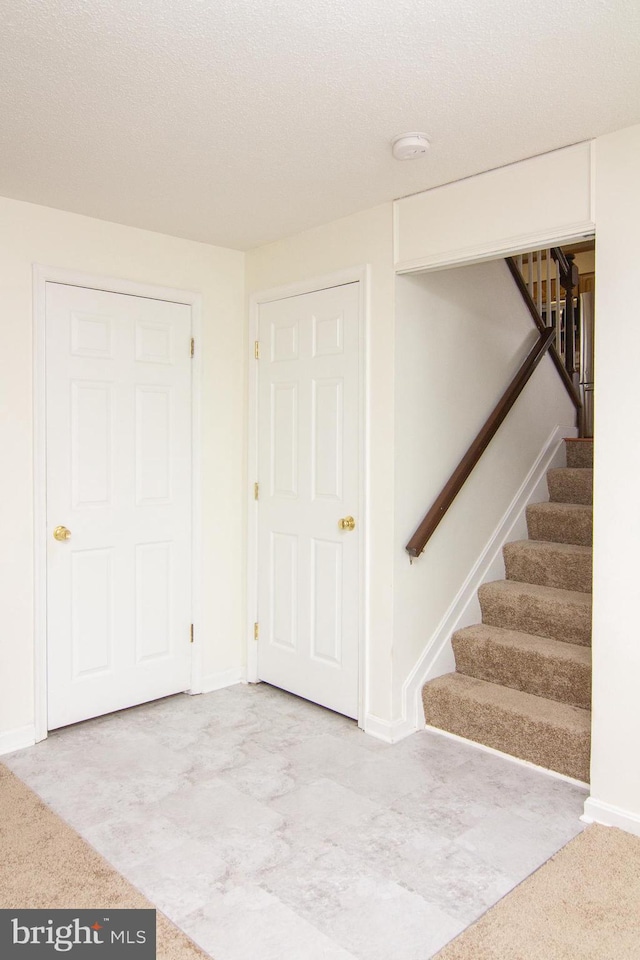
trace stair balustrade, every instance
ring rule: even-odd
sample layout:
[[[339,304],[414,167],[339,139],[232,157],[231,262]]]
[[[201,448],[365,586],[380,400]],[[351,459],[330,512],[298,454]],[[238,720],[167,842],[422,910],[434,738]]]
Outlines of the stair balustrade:
[[[405,548],[412,561],[421,555],[431,537],[540,362],[548,351],[576,410],[580,436],[590,433],[584,416],[581,395],[585,395],[575,357],[585,356],[585,345],[580,336],[580,305],[577,268],[571,254],[567,255],[558,246],[505,259],[528,310],[540,333],[539,339],[524,361],[519,371],[509,385],[410,539]]]

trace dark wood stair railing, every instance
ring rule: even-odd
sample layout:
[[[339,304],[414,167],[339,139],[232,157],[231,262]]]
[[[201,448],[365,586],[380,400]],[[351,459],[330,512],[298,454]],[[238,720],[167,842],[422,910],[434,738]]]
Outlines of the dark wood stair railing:
[[[529,353],[511,382],[463,457],[406,546],[406,550],[412,559],[419,557],[431,537],[497,431],[545,354],[551,349],[555,334],[554,328],[548,328],[543,325],[539,339]],[[575,395],[575,401],[580,407],[580,399],[570,380],[568,385]],[[534,304],[535,315],[539,316]]]
[[[573,376],[575,369],[573,350],[569,345],[573,343],[575,332],[573,310],[573,275],[575,268],[560,248],[553,248],[552,253],[555,260],[557,257],[560,267],[562,284],[566,291],[567,314],[570,306],[571,313],[567,317],[567,328],[565,334],[565,338],[567,345],[566,366],[555,345],[551,345],[549,353],[553,362],[577,411],[580,412],[582,404],[579,393],[575,386]],[[507,257],[506,262],[509,269],[527,308],[535,324],[541,332],[548,329],[544,322],[530,293],[525,280],[512,257]]]

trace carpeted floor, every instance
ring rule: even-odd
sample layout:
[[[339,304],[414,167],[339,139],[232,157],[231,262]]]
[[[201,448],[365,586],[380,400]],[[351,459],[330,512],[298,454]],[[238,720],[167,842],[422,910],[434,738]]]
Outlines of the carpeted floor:
[[[93,908],[149,908],[153,906],[72,829],[54,813],[27,787],[4,766],[0,764],[0,908],[88,909]],[[203,960],[206,956],[190,939],[158,911],[157,918],[157,960]]]
[[[592,825],[492,908],[479,920],[437,954],[436,960],[638,960],[640,956],[640,839],[614,828]]]

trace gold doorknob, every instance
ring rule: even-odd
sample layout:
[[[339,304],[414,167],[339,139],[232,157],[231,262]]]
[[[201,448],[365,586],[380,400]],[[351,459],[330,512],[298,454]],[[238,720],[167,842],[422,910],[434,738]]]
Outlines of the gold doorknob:
[[[71,537],[71,531],[64,526],[60,525],[54,529],[53,534],[54,538],[59,541],[63,542],[69,540]]]
[[[339,529],[348,531],[352,531],[355,527],[356,523],[355,519],[351,516],[347,516],[339,520]]]

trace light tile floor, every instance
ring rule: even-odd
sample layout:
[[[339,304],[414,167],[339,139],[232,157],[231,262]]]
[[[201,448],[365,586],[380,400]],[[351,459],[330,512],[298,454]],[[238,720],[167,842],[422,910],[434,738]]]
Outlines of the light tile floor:
[[[430,732],[421,732],[391,747],[363,734],[352,721],[266,685],[239,685],[199,697],[177,696],[57,731],[40,744],[3,758],[7,765],[207,952],[219,960],[426,960],[578,833],[586,790]]]

